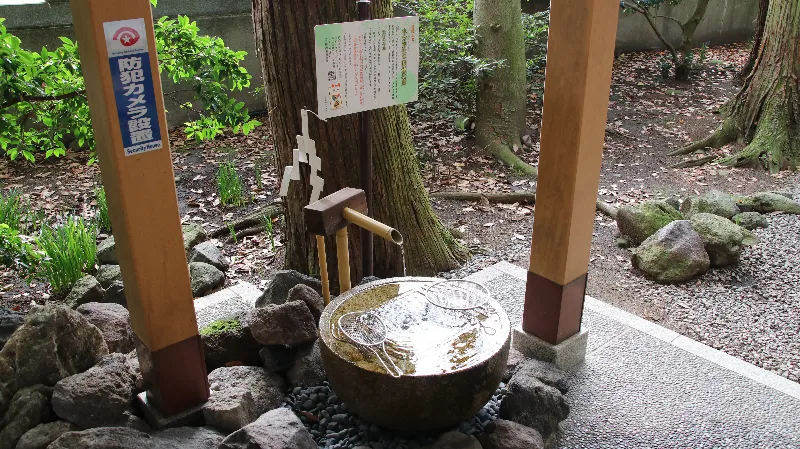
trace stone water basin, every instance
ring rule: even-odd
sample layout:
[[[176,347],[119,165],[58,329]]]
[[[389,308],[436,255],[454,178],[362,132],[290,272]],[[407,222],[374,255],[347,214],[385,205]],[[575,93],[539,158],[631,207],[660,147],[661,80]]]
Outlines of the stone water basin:
[[[366,420],[391,429],[420,431],[447,428],[472,417],[490,398],[500,383],[506,367],[510,343],[510,325],[504,309],[492,298],[481,311],[466,312],[443,309],[432,304],[417,290],[443,280],[434,278],[408,278],[382,280],[359,286],[336,298],[325,308],[320,321],[321,352],[326,373],[335,392],[353,412]],[[386,351],[403,374],[394,378],[371,351],[353,344],[350,340],[338,333],[338,320],[344,313],[370,310],[380,317],[386,328]],[[381,346],[376,346],[377,353],[385,359]]]

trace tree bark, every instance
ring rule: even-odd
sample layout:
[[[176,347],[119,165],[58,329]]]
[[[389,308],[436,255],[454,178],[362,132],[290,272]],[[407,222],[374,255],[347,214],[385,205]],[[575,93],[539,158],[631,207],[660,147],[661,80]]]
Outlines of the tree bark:
[[[688,148],[704,143],[717,148],[742,137],[750,141],[741,152],[719,160],[721,164],[736,166],[751,165],[761,160],[773,173],[788,167],[795,168],[800,157],[800,91],[798,83],[800,79],[800,3],[795,0],[771,0],[768,4],[763,34],[752,69],[745,79],[741,91],[723,108],[726,118],[713,135],[698,143],[692,144]]]
[[[522,27],[521,5],[519,0],[476,0],[472,19],[477,29],[477,44],[476,53],[479,58],[495,61],[503,61],[501,66],[480,77],[476,105],[476,137],[479,148],[485,149],[500,161],[526,174],[536,176],[536,169],[523,161],[513,152],[514,147],[521,148],[521,136],[525,128],[526,110],[526,65],[524,35]]]
[[[751,73],[760,50],[763,37],[769,3],[769,0],[759,0],[759,12],[756,24],[756,28],[753,41],[753,45],[747,62],[736,76],[740,80],[744,80]]]
[[[269,118],[279,169],[292,164],[292,149],[296,147],[296,136],[301,130],[300,110],[304,108],[316,110],[314,25],[355,21],[355,2],[351,0],[253,0],[253,18],[257,50],[262,62]],[[397,228],[405,237],[405,256],[408,274],[429,275],[454,268],[467,257],[467,251],[452,238],[435,215],[425,191],[412,142],[408,118],[404,105],[372,111],[372,125],[374,210],[370,214],[376,219]],[[330,119],[326,122],[311,118],[310,132],[322,162],[322,176],[325,181],[324,196],[345,187],[360,187],[359,171],[358,124],[357,114]],[[303,181],[292,181],[287,198],[285,220],[286,267],[306,273],[318,273],[316,240],[305,231],[302,209],[308,204],[311,191],[307,169],[304,164]],[[402,247],[375,238],[375,275],[383,277],[402,275],[403,269]],[[361,251],[358,230],[351,226],[349,244],[353,281],[361,279]],[[372,1],[374,18],[391,17],[392,8],[390,0]],[[328,243],[328,261],[335,261],[335,246],[331,237]],[[328,263],[330,279],[337,279],[334,262]]]
[[[681,25],[682,31],[681,43],[679,47],[681,55],[681,60],[680,65],[676,64],[676,79],[681,80],[688,80],[693,59],[689,57],[693,48],[694,34],[705,14],[710,0],[697,0],[695,10],[688,20]]]

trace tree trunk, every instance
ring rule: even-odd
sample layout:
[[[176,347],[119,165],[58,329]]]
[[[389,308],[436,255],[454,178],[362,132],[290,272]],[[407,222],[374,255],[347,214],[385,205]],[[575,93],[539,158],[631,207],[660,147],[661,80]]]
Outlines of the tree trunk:
[[[475,0],[473,19],[477,29],[477,56],[484,59],[503,62],[501,66],[480,77],[476,105],[476,135],[479,148],[485,149],[499,160],[526,174],[536,175],[536,169],[518,158],[513,151],[514,147],[521,148],[521,136],[526,125],[526,63],[524,38],[521,15],[521,5],[519,0]]]
[[[736,97],[724,109],[726,118],[714,134],[703,140],[689,145],[685,150],[710,146],[718,148],[743,136],[751,141],[741,152],[719,160],[722,164],[736,166],[751,165],[763,157],[762,161],[773,173],[788,167],[795,168],[800,157],[800,89],[798,84],[800,79],[800,3],[795,0],[771,0],[768,6],[763,35],[753,67]]]
[[[697,0],[695,10],[688,20],[682,24],[682,36],[679,48],[681,58],[680,63],[676,62],[676,72],[675,76],[677,80],[688,80],[693,60],[691,53],[693,49],[694,34],[705,14],[710,0]]]
[[[292,164],[292,149],[297,147],[296,136],[301,130],[300,110],[304,108],[316,110],[314,25],[354,21],[356,3],[351,0],[252,0],[255,37],[263,71],[270,123],[279,169]],[[372,126],[374,210],[370,212],[374,218],[398,229],[404,236],[408,274],[429,275],[454,268],[467,257],[467,252],[450,236],[434,213],[424,187],[412,142],[408,118],[404,105],[372,111]],[[357,114],[329,119],[326,123],[311,117],[310,134],[316,142],[317,154],[322,160],[322,176],[325,181],[323,196],[345,187],[360,187],[359,171],[358,124]],[[311,190],[308,180],[307,166],[303,165],[303,181],[292,181],[289,191],[285,219],[286,267],[306,273],[318,273],[318,267],[315,238],[306,233],[302,211],[309,201]],[[403,275],[402,249],[377,237],[375,243],[375,275],[382,277]],[[359,230],[351,225],[349,244],[353,282],[362,278]],[[373,18],[391,17],[392,8],[390,0],[373,1]],[[326,245],[330,280],[337,279],[334,241],[331,237]]]
[[[744,80],[751,72],[755,64],[761,45],[763,39],[764,29],[766,22],[766,17],[770,0],[759,0],[759,12],[756,24],[756,28],[753,40],[753,45],[747,62],[736,76],[740,80]]]

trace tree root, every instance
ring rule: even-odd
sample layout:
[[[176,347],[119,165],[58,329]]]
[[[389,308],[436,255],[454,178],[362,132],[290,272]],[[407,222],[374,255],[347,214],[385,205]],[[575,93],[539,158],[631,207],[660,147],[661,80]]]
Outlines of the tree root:
[[[535,201],[535,192],[490,193],[469,192],[459,191],[440,191],[430,193],[430,197],[453,200],[470,201],[481,201],[484,197],[491,203],[505,203],[509,204],[518,203],[526,203],[533,204]]]
[[[719,157],[715,155],[710,155],[708,156],[702,157],[698,159],[692,159],[674,164],[669,167],[675,169],[701,166],[712,162]]]
[[[489,151],[496,159],[527,176],[537,177],[538,173],[537,169],[523,161],[507,146],[500,143],[491,143],[488,148]]]
[[[209,233],[209,237],[216,238],[226,235],[230,235],[232,226],[234,231],[238,231],[256,226],[263,225],[263,217],[267,216],[274,217],[282,215],[285,211],[283,203],[275,202],[254,211],[244,217],[232,222],[224,223],[222,227],[217,228]]]
[[[232,235],[226,239],[226,243],[233,244],[238,242],[246,237],[253,236],[265,231],[266,227],[262,225],[245,229],[240,231],[235,234],[235,237]]]
[[[612,218],[616,218],[618,212],[618,208],[610,205],[598,199],[596,202],[596,210]]]
[[[720,148],[736,140],[739,135],[739,131],[733,119],[727,118],[722,123],[711,135],[706,138],[670,152],[668,155],[673,156],[689,154],[698,150],[702,150],[708,148]]]

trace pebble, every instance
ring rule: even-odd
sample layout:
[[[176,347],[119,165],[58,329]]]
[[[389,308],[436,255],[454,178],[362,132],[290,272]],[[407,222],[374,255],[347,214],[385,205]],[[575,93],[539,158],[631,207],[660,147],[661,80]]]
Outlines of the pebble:
[[[371,449],[420,449],[430,444],[438,433],[424,433],[418,434],[394,431],[360,420],[357,416],[350,414],[346,406],[331,389],[326,380],[323,385],[306,388],[295,387],[287,394],[282,406],[291,409],[297,414],[320,448],[333,449],[350,449],[358,447],[367,447]],[[492,398],[474,417],[459,424],[458,430],[468,435],[476,435],[482,432],[486,425],[497,418],[500,403],[506,392],[505,385],[501,384]],[[319,420],[310,419],[300,411],[311,411]]]

